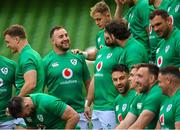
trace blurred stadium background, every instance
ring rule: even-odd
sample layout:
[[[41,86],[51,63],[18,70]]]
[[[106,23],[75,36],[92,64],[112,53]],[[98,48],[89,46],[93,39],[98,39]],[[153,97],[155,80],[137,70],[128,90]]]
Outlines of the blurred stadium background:
[[[84,51],[88,47],[95,46],[95,38],[98,31],[97,27],[92,19],[89,14],[90,7],[92,7],[99,0],[43,0],[45,1],[39,0],[5,0],[1,1],[0,8],[0,33],[1,31],[0,40],[0,54],[9,58],[13,60],[17,61],[18,56],[17,54],[13,55],[9,49],[5,45],[3,37],[3,31],[9,26],[13,24],[19,24],[23,25],[26,29],[27,34],[29,42],[34,49],[39,52],[42,57],[43,57],[51,50],[51,46],[49,37],[49,33],[52,27],[57,25],[61,25],[65,27],[68,31],[70,36],[72,45],[71,48],[78,48]],[[112,14],[114,14],[115,3],[114,0],[106,0],[106,2],[111,8]]]

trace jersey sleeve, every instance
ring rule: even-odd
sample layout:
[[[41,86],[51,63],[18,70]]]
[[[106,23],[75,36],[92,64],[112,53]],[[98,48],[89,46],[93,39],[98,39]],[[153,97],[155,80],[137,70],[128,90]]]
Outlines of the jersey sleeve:
[[[156,89],[156,91],[152,91],[150,95],[148,93],[148,96],[145,101],[144,103],[144,107],[143,110],[148,110],[154,113],[154,114],[158,114],[160,108],[161,102],[162,104],[162,99],[164,99],[164,95],[163,97],[162,92],[160,89]]]
[[[23,73],[25,73],[31,70],[36,70],[37,68],[36,69],[36,64],[34,60],[32,58],[28,58],[23,62],[22,66],[23,70]]]
[[[138,100],[139,100],[141,95],[137,95],[139,96],[136,96],[132,103],[130,107],[130,111],[128,112],[130,112],[136,116],[138,116],[138,108],[137,110]]]
[[[67,105],[59,99],[57,99],[53,101],[48,103],[49,108],[48,106],[50,112],[55,115],[59,116],[60,118],[62,116],[64,112],[67,107]]]

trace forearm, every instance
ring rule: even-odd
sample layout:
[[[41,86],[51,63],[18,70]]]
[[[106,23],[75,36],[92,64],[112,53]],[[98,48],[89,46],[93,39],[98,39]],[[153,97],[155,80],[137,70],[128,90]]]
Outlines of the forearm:
[[[75,115],[68,120],[67,120],[66,124],[65,129],[74,129],[75,128],[77,123],[78,123],[79,119],[80,118],[78,114],[76,115]]]
[[[117,5],[116,8],[114,16],[114,19],[118,20],[118,19],[122,18],[123,10],[123,5]]]
[[[33,84],[25,83],[21,89],[19,95],[17,96],[26,96],[28,94],[32,93],[35,87],[35,85]]]

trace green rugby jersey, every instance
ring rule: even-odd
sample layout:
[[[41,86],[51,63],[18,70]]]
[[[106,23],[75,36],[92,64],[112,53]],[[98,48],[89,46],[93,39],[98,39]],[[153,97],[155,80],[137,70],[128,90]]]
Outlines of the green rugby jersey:
[[[65,121],[61,119],[61,117],[63,114],[67,106],[66,104],[62,102],[59,98],[56,98],[56,97],[41,93],[37,93],[35,94],[30,94],[29,96],[31,97],[33,104],[34,106],[35,104],[35,112],[29,117],[24,118],[26,123],[28,127],[45,129],[64,129],[65,127],[66,122]]]
[[[119,61],[120,64],[125,64],[130,70],[132,66],[136,64],[143,63],[147,63],[148,61],[148,56],[147,51],[143,45],[141,44],[135,39],[131,36],[127,41],[126,40],[125,47],[123,47],[123,52]]]
[[[124,95],[119,94],[116,98],[114,102],[114,108],[116,119],[116,123],[117,125],[121,123],[122,119],[123,121],[130,109],[130,107],[134,99],[137,95],[136,91],[134,89],[130,89],[127,93],[128,94]]]
[[[167,98],[163,103],[161,106],[161,107],[159,115],[159,121],[162,129],[175,129],[175,122],[180,122],[180,89],[178,89],[175,94],[171,97],[167,97]]]
[[[44,80],[44,73],[43,62],[40,55],[36,51],[32,49],[30,45],[28,43],[22,50],[19,56],[16,72],[16,78],[15,82],[16,90],[16,95],[18,95],[25,82],[24,77],[23,77],[25,73],[31,70],[36,70],[37,74],[37,82],[35,87],[32,93],[36,93],[43,92]]]
[[[148,110],[154,113],[155,115],[154,119],[153,119],[145,129],[153,129],[155,128],[157,123],[158,117],[160,106],[162,102],[164,99],[164,97],[162,93],[162,90],[156,83],[149,91],[148,93],[143,93],[137,96],[134,100],[132,104],[132,107],[130,108],[130,112],[137,116],[137,117],[141,114],[143,110]]]
[[[0,57],[0,122],[2,122],[12,119],[11,117],[7,117],[5,114],[8,103],[8,102],[10,99],[12,95],[12,88],[15,82],[15,77],[16,63],[13,61],[8,59],[8,58],[1,56]]]
[[[44,65],[45,71],[45,81],[48,88],[48,93],[54,96],[61,98],[63,102],[64,102],[69,105],[78,112],[83,112],[84,110],[84,106],[85,96],[83,93],[83,89],[84,85],[87,80],[90,80],[90,75],[85,59],[83,56],[84,55],[74,54],[70,51],[69,51],[64,54],[60,55],[56,54],[53,50],[48,55],[43,58]]]
[[[180,36],[179,38],[180,34],[180,30],[179,30],[175,28],[174,29],[171,33],[168,39],[165,39],[161,40],[159,47],[156,51],[156,63],[158,67],[165,67],[170,65],[174,65],[175,66],[180,67]]]
[[[117,65],[122,52],[122,48],[114,46],[111,47],[104,47],[98,51],[98,52],[94,66],[94,71],[95,69],[94,76],[94,110],[113,110],[113,104],[114,100],[118,94],[118,93],[115,88],[112,79],[112,68],[116,63]]]

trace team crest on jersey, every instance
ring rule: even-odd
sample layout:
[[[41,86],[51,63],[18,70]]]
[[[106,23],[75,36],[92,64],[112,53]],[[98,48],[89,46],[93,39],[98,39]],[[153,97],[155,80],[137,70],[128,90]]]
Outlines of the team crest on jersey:
[[[169,104],[166,109],[166,112],[169,112],[171,110],[172,106],[172,104]]]
[[[161,112],[164,107],[164,104],[163,106],[161,106],[160,110]]]
[[[102,69],[103,63],[101,60],[96,66],[97,71],[100,71]]]
[[[170,45],[167,45],[165,49],[165,53],[167,53],[169,51],[170,47]]]
[[[72,59],[70,60],[73,65],[77,65],[77,59]]]
[[[122,109],[123,113],[126,109],[127,107],[127,104],[123,104]]]
[[[107,57],[105,58],[109,59],[112,55],[112,53],[108,53]]]
[[[8,72],[8,68],[7,67],[3,67],[2,69],[1,67],[1,72],[6,75]]]
[[[118,114],[118,118],[119,122],[123,121],[123,118],[121,114],[122,113]]]
[[[160,124],[163,125],[164,125],[164,114],[162,114],[159,118]]]
[[[0,78],[0,87],[3,86],[3,80],[4,79]]]
[[[101,42],[101,38],[99,37],[97,41],[100,42]]]
[[[69,68],[65,68],[62,72],[63,77],[66,79],[70,79],[73,75],[73,71]]]
[[[59,66],[58,62],[56,62],[52,64],[53,69],[54,68]]]
[[[26,117],[26,119],[28,122],[32,122],[32,121],[31,117]]]
[[[115,110],[118,111],[119,109],[119,105],[116,105]]]
[[[42,114],[38,114],[37,117],[37,119],[41,122],[45,121],[44,120],[43,115]]]
[[[102,55],[98,55],[97,58],[98,59],[102,57]]]
[[[180,5],[176,5],[175,9],[175,13],[177,13],[179,9],[179,7]]]
[[[159,47],[156,51],[156,53],[159,53],[160,48]]]
[[[152,31],[152,26],[150,24],[149,28],[149,32],[151,35]]]
[[[137,109],[141,109],[142,107],[142,103],[137,103]]]
[[[163,61],[163,57],[161,56],[159,56],[157,60],[157,66],[160,67],[162,65]]]

